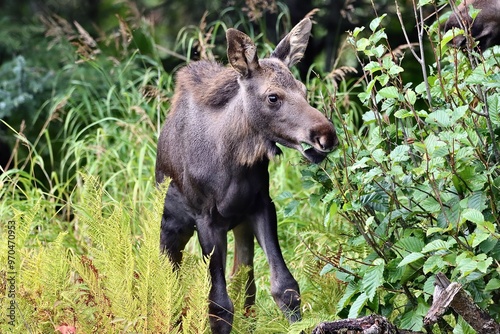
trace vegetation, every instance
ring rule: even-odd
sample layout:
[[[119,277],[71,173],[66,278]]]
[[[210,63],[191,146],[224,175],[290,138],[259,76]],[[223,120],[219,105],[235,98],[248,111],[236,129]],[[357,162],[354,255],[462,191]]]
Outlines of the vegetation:
[[[420,330],[432,297],[434,276],[438,271],[463,284],[478,305],[500,321],[500,238],[498,210],[500,203],[499,151],[500,119],[499,48],[480,53],[470,45],[465,51],[448,48],[455,31],[442,35],[438,25],[447,15],[430,24],[419,15],[442,4],[421,0],[415,23],[424,38],[418,46],[430,52],[415,54],[391,44],[385,27],[389,17],[382,13],[366,26],[352,30],[331,72],[323,72],[323,64],[313,63],[306,73],[310,101],[334,119],[342,145],[321,166],[304,164],[298,153],[288,150],[271,165],[271,192],[279,210],[279,232],[284,255],[301,287],[304,322],[288,326],[270,296],[267,264],[261,249],[256,249],[257,304],[254,318],[243,315],[244,270],[231,279],[230,293],[235,305],[234,333],[297,333],[310,330],[319,321],[380,313],[402,328]],[[230,6],[211,22],[205,15],[200,24],[184,27],[173,45],[160,47],[150,22],[137,16],[126,1],[117,10],[120,14],[101,34],[57,16],[43,17],[44,27],[35,22],[18,32],[6,17],[0,24],[12,33],[4,36],[5,45],[19,55],[1,64],[0,92],[1,139],[7,140],[13,149],[11,165],[0,176],[0,332],[44,333],[75,328],[81,333],[122,332],[207,333],[208,278],[195,238],[188,245],[183,267],[177,273],[159,253],[159,217],[164,189],[156,190],[154,182],[156,139],[168,109],[174,86],[172,68],[194,57],[224,60],[224,28],[238,25],[257,40],[260,52],[268,53],[272,46],[265,21],[246,12]],[[471,333],[470,327],[450,313],[443,322],[427,330],[437,333]],[[289,29],[291,18],[284,4],[277,3],[280,9],[274,35]],[[12,39],[13,33],[38,42],[35,50],[26,50]],[[8,323],[11,288],[15,288],[16,321],[13,327]],[[420,62],[418,75],[409,74],[402,61],[414,57]],[[352,77],[356,69],[339,62],[348,57],[357,57],[361,79]]]

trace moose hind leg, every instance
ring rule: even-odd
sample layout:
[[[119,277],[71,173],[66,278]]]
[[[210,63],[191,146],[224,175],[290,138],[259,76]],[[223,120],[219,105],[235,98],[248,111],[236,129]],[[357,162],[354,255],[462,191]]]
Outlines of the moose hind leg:
[[[182,251],[187,243],[194,233],[195,227],[195,223],[191,216],[188,214],[188,210],[184,203],[182,195],[175,187],[174,185],[170,185],[169,189],[165,198],[164,209],[161,222],[160,243],[161,250],[168,255],[170,259],[175,265],[179,265],[182,260]]]
[[[251,309],[255,302],[256,287],[255,285],[253,264],[254,250],[254,234],[249,224],[245,222],[237,226],[233,230],[235,241],[234,262],[232,271],[232,275],[235,275],[241,268],[243,265],[249,267],[248,278],[247,276],[245,295],[245,302],[244,307],[247,315],[250,315]]]

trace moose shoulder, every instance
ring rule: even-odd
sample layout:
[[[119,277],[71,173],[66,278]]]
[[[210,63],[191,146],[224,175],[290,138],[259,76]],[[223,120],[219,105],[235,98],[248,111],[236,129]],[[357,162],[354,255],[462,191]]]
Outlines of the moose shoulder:
[[[235,237],[235,260],[233,272],[241,265],[253,266],[254,235],[265,252],[270,266],[272,296],[289,321],[300,320],[300,297],[298,285],[285,264],[278,242],[276,212],[269,194],[268,164],[270,159],[281,152],[276,143],[298,150],[311,162],[320,163],[339,143],[332,123],[320,112],[307,103],[305,85],[295,79],[288,68],[300,60],[307,45],[312,23],[307,17],[296,25],[278,45],[269,58],[258,59],[255,45],[247,35],[234,29],[227,29],[228,57],[231,67],[224,67],[216,63],[205,61],[193,62],[179,71],[176,78],[176,88],[171,109],[159,138],[156,166],[156,181],[160,184],[168,176],[172,181],[166,196],[161,225],[161,248],[176,265],[182,260],[182,250],[196,229],[203,253],[211,255],[209,267],[212,283],[209,299],[210,322],[212,333],[222,334],[231,332],[233,307],[226,290],[225,272],[228,231],[232,229]],[[247,286],[246,307],[254,305],[255,287],[252,270],[250,271]]]

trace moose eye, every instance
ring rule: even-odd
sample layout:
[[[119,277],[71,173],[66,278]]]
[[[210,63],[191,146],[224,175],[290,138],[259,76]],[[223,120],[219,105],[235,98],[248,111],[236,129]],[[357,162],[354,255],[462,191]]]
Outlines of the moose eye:
[[[269,96],[267,97],[270,104],[275,104],[277,103],[279,99],[277,94],[269,94],[271,95],[267,95]]]

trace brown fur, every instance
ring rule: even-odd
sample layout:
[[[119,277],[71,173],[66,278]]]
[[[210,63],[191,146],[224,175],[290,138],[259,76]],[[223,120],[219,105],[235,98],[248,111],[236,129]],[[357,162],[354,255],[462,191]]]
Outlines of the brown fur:
[[[246,34],[230,28],[227,32],[229,68],[213,62],[202,61],[191,63],[176,74],[176,88],[170,112],[159,137],[156,166],[156,181],[160,184],[167,176],[172,179],[165,201],[160,240],[162,248],[177,266],[181,261],[183,248],[196,229],[204,255],[210,255],[210,270],[212,286],[209,296],[210,323],[213,334],[230,334],[233,315],[233,307],[226,290],[225,271],[228,231],[233,229],[235,237],[235,270],[242,265],[251,267],[253,262],[254,236],[259,241],[269,261],[271,276],[271,294],[290,322],[300,320],[300,297],[298,285],[286,266],[278,244],[276,212],[269,194],[268,164],[270,159],[280,152],[277,143],[299,150],[310,162],[320,163],[336,147],[338,140],[332,123],[306,101],[304,85],[295,79],[288,68],[297,62],[304,51],[311,28],[311,20],[305,19],[296,26],[278,46],[270,58],[258,60],[255,45]],[[250,270],[247,286],[246,306],[251,307],[255,298],[255,284]],[[305,150],[303,144],[310,145]]]

